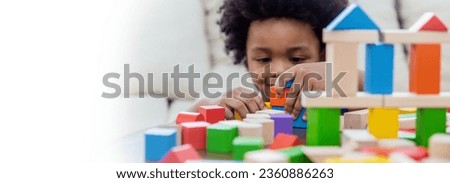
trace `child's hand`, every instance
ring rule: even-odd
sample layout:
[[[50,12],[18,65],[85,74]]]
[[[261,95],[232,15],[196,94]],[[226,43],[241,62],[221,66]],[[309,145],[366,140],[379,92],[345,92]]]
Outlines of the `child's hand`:
[[[247,113],[254,113],[265,108],[265,105],[262,99],[258,94],[251,90],[240,87],[240,88],[233,89],[232,91],[228,92],[226,96],[225,96],[216,104],[225,108],[225,115],[226,119],[235,119],[234,114],[234,112],[236,112],[243,118],[245,118]]]
[[[307,91],[325,91],[325,62],[318,62],[316,63],[311,63],[299,64],[287,70],[277,78],[275,85],[276,91],[278,95],[282,95],[286,83],[294,78],[293,84],[286,99],[286,103],[284,108],[286,112],[290,114],[296,119],[300,113],[302,108],[301,103],[301,92],[306,90]]]

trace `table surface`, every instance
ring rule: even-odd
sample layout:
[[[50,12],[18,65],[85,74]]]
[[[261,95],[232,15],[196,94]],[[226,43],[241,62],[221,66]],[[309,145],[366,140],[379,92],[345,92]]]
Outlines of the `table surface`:
[[[120,154],[121,162],[132,163],[142,163],[146,162],[144,156],[145,158],[145,147],[144,134],[145,130],[139,131],[135,133],[131,134],[120,139],[115,143],[117,149]],[[205,151],[199,151],[199,153],[202,157],[203,160],[232,160],[231,153],[225,154],[208,153]],[[306,130],[298,128],[293,128],[293,134],[297,135],[302,142],[305,143],[306,135]]]

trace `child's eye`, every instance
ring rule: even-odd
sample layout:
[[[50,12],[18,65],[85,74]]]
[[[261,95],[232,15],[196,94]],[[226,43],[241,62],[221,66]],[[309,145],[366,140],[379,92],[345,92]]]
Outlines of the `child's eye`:
[[[259,58],[261,59],[256,59],[257,61],[266,63],[271,61],[271,58]]]
[[[302,57],[292,57],[289,59],[291,62],[298,63],[305,61],[306,59]]]

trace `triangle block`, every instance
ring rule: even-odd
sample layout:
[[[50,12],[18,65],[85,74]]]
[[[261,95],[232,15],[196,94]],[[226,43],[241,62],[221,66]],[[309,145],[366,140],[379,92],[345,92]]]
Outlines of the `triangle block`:
[[[358,4],[351,4],[340,13],[325,29],[328,30],[349,30],[353,29],[372,30],[379,30],[379,28]]]
[[[440,31],[444,32],[448,31],[448,30],[447,26],[433,13],[429,12],[422,15],[415,24],[412,25],[409,30],[412,31]]]
[[[280,134],[277,134],[274,141],[269,147],[269,149],[275,150],[276,149],[283,149],[295,146],[301,145],[301,142],[299,138],[295,135],[286,134],[282,133],[278,133]]]
[[[188,144],[184,144],[186,145],[179,146],[172,148],[160,162],[163,163],[183,163],[187,161],[188,160],[197,160],[201,159],[201,157],[198,152],[194,149],[192,145]]]

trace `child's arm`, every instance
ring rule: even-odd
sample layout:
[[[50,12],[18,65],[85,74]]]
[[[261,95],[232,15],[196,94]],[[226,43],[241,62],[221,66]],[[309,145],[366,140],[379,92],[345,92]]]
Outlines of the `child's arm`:
[[[222,96],[221,98],[213,99],[206,98],[202,99],[189,109],[191,111],[198,111],[198,108],[203,105],[217,105],[221,106],[225,108],[225,119],[235,119],[234,112],[237,112],[244,119],[248,113],[254,113],[265,108],[265,105],[261,97],[255,92],[245,88],[240,87],[236,88]]]

